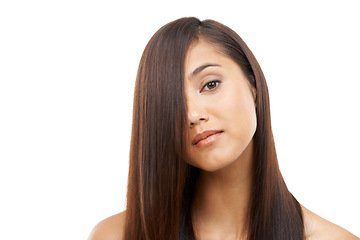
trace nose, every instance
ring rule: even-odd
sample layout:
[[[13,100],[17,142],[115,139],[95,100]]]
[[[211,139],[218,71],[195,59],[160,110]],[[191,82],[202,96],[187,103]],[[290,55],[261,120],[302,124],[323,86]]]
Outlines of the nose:
[[[205,107],[201,101],[200,101],[193,98],[187,100],[187,106],[188,122],[190,127],[192,127],[198,124],[203,121],[203,122],[207,122],[209,120],[209,116],[207,112]]]

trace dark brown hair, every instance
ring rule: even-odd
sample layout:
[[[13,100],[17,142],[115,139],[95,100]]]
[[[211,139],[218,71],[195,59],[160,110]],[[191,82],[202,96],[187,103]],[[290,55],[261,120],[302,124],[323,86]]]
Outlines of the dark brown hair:
[[[191,218],[191,204],[199,169],[191,166],[183,160],[183,135],[187,120],[187,115],[184,91],[184,65],[185,57],[191,43],[201,37],[217,46],[226,55],[236,61],[256,89],[256,104],[257,128],[254,137],[254,176],[250,203],[247,230],[249,240],[274,240],[304,240],[304,230],[301,206],[288,190],[279,169],[271,126],[269,99],[268,90],[264,75],[257,61],[251,51],[239,36],[232,30],[226,26],[212,20],[201,21],[196,18],[182,18],[169,23],[158,30],[150,40],[143,53],[138,70],[135,88],[133,112],[133,118],[128,185],[126,220],[124,239],[135,240],[195,239]]]

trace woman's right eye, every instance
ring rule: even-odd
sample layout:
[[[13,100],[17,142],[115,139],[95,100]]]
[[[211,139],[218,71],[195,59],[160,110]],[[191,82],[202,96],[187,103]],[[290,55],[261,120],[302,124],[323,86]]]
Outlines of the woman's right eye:
[[[200,92],[208,91],[212,91],[218,88],[221,82],[218,80],[213,80],[208,82],[202,87],[202,88]]]

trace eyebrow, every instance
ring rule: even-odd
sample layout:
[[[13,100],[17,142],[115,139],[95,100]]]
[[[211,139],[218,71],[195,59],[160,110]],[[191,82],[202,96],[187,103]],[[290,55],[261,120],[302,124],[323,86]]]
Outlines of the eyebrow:
[[[208,64],[204,64],[195,69],[189,76],[189,79],[192,79],[193,78],[203,70],[209,67],[220,67],[220,65],[218,64],[206,63]]]

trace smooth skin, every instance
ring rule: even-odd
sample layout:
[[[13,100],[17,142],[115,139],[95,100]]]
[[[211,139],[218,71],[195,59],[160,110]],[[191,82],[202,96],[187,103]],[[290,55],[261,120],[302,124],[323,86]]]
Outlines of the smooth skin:
[[[188,111],[188,136],[185,162],[202,169],[197,183],[192,210],[196,238],[200,240],[222,240],[246,239],[245,222],[249,201],[251,184],[251,172],[253,160],[253,136],[256,130],[256,92],[247,79],[240,68],[234,61],[223,54],[212,44],[200,39],[192,44],[187,54],[185,62],[185,77],[184,81],[186,99]],[[302,206],[304,216],[306,240],[360,240],[358,238],[344,229],[318,216]],[[122,239],[126,211],[108,218],[97,224],[90,235],[89,240],[114,240]],[[192,141],[196,135],[207,130],[221,131],[221,135],[214,140],[201,146],[193,145]]]

